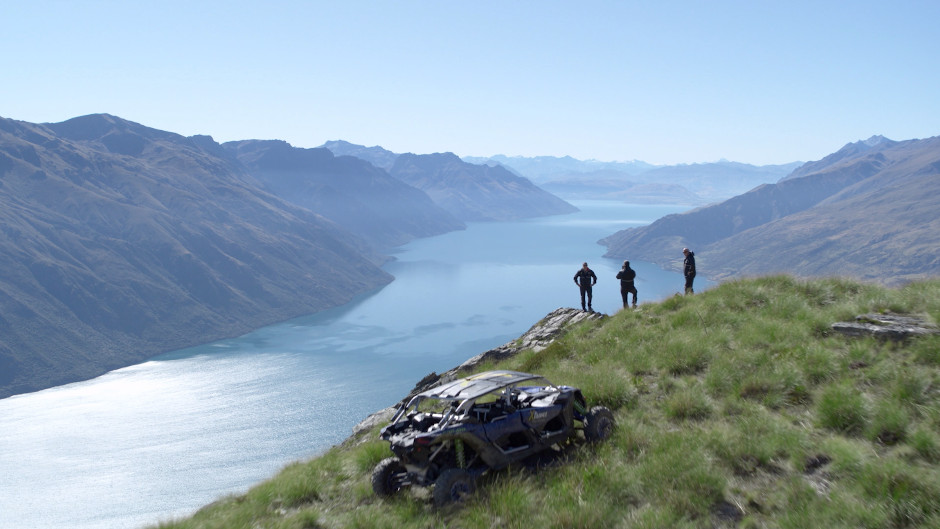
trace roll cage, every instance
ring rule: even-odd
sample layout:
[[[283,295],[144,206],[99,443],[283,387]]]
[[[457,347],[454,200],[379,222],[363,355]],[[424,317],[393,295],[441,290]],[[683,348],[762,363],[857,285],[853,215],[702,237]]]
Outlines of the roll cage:
[[[442,429],[452,425],[459,419],[474,414],[473,407],[483,401],[515,407],[524,401],[530,401],[529,406],[537,405],[535,395],[541,392],[552,391],[555,387],[542,376],[506,370],[491,371],[446,383],[416,395],[397,411],[389,424],[393,429],[400,421],[407,420],[420,423],[430,420],[435,420],[427,431]],[[425,417],[418,416],[426,413]]]

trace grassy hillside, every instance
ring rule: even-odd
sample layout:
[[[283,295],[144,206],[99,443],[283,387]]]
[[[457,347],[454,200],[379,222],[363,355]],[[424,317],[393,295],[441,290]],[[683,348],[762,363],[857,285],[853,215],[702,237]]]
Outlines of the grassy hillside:
[[[568,451],[567,462],[535,468],[511,468],[486,477],[473,500],[465,506],[437,509],[419,488],[386,501],[373,495],[369,480],[373,465],[391,453],[374,430],[307,462],[297,463],[243,495],[225,498],[185,520],[161,524],[161,528],[452,528],[791,527],[940,527],[940,335],[896,343],[840,336],[830,331],[830,324],[868,312],[886,311],[915,314],[934,322],[940,321],[940,280],[918,283],[896,290],[833,279],[805,281],[779,276],[728,283],[693,297],[677,297],[617,314],[601,322],[586,322],[541,353],[525,352],[498,367],[542,373],[557,383],[581,386],[591,404],[604,404],[615,410],[618,427],[609,443]]]

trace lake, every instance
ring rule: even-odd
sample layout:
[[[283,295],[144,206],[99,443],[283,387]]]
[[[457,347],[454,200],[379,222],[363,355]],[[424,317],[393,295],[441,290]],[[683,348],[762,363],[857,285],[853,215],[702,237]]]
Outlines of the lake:
[[[391,284],[341,307],[259,329],[243,336],[174,352],[90,380],[0,400],[0,529],[103,529],[140,527],[187,515],[222,496],[242,492],[293,461],[307,459],[342,441],[366,415],[396,403],[427,373],[445,371],[475,355],[517,338],[554,308],[580,306],[578,288],[571,279],[585,260],[599,277],[594,290],[594,309],[611,315],[622,308],[616,276],[622,261],[601,258],[606,249],[595,242],[621,229],[648,224],[659,217],[687,209],[680,206],[631,205],[602,201],[573,201],[580,213],[515,222],[473,223],[466,230],[412,242],[398,249],[385,269],[397,278]],[[648,263],[630,262],[638,274],[639,302],[660,300],[683,290],[683,276]],[[703,290],[711,284],[700,276],[696,286]],[[676,248],[676,262],[682,261],[681,248]]]

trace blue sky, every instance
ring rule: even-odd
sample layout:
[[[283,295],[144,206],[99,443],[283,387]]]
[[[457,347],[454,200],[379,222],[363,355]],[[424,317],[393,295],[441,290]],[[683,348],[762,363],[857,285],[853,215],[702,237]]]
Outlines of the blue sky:
[[[454,152],[460,156],[547,155],[611,161],[636,159],[658,164],[709,162],[723,158],[757,165],[821,159],[846,143],[880,134],[896,140],[940,136],[940,2],[934,1],[567,1],[280,1],[14,1],[0,0],[0,71],[0,116],[30,122],[56,122],[91,113],[108,113],[152,127],[186,135],[207,134],[221,142],[242,139],[283,139],[298,147],[315,147],[335,138],[405,153]]]

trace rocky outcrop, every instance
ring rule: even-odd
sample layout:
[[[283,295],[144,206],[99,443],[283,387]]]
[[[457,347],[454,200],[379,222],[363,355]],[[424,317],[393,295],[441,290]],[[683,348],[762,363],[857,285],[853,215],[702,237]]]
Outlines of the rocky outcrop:
[[[524,350],[542,351],[561,336],[574,325],[590,320],[600,320],[608,317],[604,313],[588,312],[572,308],[558,308],[550,313],[517,339],[475,356],[458,366],[439,375],[433,372],[421,379],[410,393],[400,403],[372,414],[353,428],[354,436],[390,419],[399,405],[409,400],[415,395],[443,383],[452,381],[467,373],[482,363],[488,361],[501,361],[515,355]]]
[[[595,312],[587,312],[572,308],[558,308],[552,312],[532,327],[518,339],[480,354],[468,360],[459,366],[441,375],[440,380],[426,385],[428,389],[440,382],[446,382],[457,378],[457,373],[469,371],[485,361],[500,361],[513,356],[524,350],[531,349],[537,352],[543,350],[560,336],[572,325],[588,320],[598,320],[608,317],[604,314]]]
[[[857,316],[853,322],[838,322],[831,325],[833,330],[847,336],[858,337],[872,336],[884,340],[902,341],[914,337],[940,333],[937,326],[922,319],[913,316],[892,314],[877,314],[871,313]]]

